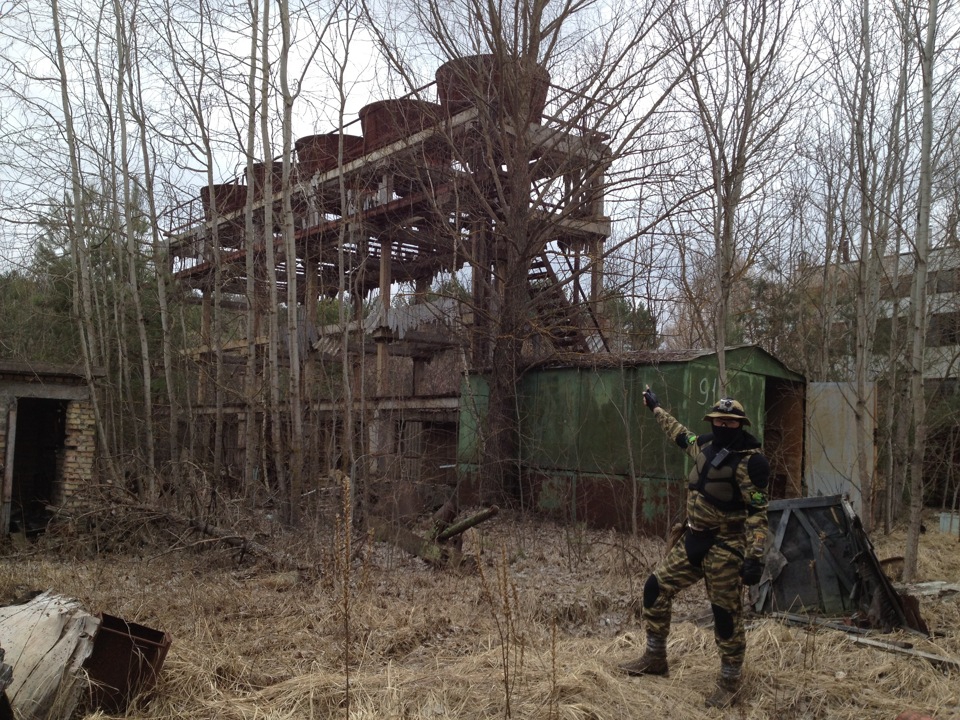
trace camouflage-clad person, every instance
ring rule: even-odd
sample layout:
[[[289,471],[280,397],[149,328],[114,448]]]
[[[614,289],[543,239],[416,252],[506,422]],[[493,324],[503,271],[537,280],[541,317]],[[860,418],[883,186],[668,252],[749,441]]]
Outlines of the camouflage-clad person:
[[[685,532],[643,586],[643,614],[647,636],[646,652],[638,659],[618,666],[629,675],[668,674],[666,642],[670,627],[672,598],[679,592],[704,579],[714,618],[715,639],[722,662],[716,689],[707,699],[707,706],[724,707],[737,701],[746,647],[742,608],[742,585],[759,583],[763,568],[763,554],[768,532],[766,492],[771,469],[758,440],[743,428],[751,423],[740,403],[728,397],[717,402],[703,418],[712,425],[712,433],[697,436],[660,407],[656,395],[648,388],[643,402],[651,409],[665,434],[696,461],[688,477]]]

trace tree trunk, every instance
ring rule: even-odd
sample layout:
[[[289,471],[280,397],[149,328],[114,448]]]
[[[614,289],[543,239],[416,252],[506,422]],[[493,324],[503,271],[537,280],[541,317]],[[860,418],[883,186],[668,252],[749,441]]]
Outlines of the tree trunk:
[[[125,252],[127,288],[135,313],[135,323],[140,349],[141,395],[142,407],[137,411],[130,409],[143,423],[142,451],[146,453],[145,466],[136,468],[138,474],[146,472],[147,479],[145,494],[152,502],[156,496],[156,472],[152,369],[152,359],[147,332],[138,267],[140,252],[137,226],[140,222],[132,187],[133,180],[129,161],[130,153],[127,126],[127,91],[124,80],[128,77],[133,60],[131,56],[131,43],[136,41],[129,36],[121,3],[114,0],[116,36],[120,55],[116,98],[120,142],[121,176],[123,187],[122,211],[117,216],[122,222],[122,231],[126,238]],[[121,343],[127,343],[124,337],[117,340]]]
[[[298,257],[290,189],[292,141],[292,120],[293,106],[296,96],[289,88],[288,73],[290,42],[290,21],[288,0],[279,0],[280,27],[283,39],[279,56],[280,68],[280,81],[283,104],[282,130],[283,158],[282,183],[282,209],[281,224],[286,268],[287,292],[285,301],[287,309],[288,362],[287,425],[289,486],[287,496],[284,500],[284,520],[290,526],[298,525],[304,472],[303,401],[299,340],[300,336],[298,278],[296,270]]]
[[[74,285],[74,298],[80,330],[82,356],[87,383],[91,389],[91,400],[99,436],[105,442],[108,438],[99,397],[94,382],[94,368],[100,364],[100,356],[93,323],[94,312],[92,299],[93,285],[90,275],[90,265],[84,241],[81,236],[85,203],[79,164],[77,143],[73,121],[73,112],[67,88],[68,78],[64,56],[59,5],[58,0],[51,0],[52,21],[56,47],[56,57],[61,105],[64,116],[64,129],[70,161],[70,174],[73,209],[68,224],[72,262],[78,271]],[[108,448],[103,461],[111,482],[118,485],[120,478]]]
[[[270,19],[269,4],[265,4],[263,10],[261,38],[259,118],[263,161],[261,178],[249,178],[251,187],[258,183],[264,200],[264,224],[261,229],[266,267],[267,327],[267,374],[269,389],[269,402],[270,450],[277,492],[281,505],[289,501],[289,493],[284,436],[285,414],[281,398],[279,301],[277,283],[277,264],[272,195],[277,190],[274,179],[272,146],[269,122],[270,109],[269,100],[269,86],[271,63],[269,54],[270,40]],[[295,308],[289,308],[289,312],[295,312]]]
[[[872,481],[873,469],[868,462],[872,455],[868,450],[873,441],[873,407],[869,405],[872,351],[877,310],[876,269],[880,259],[873,232],[872,212],[873,170],[867,159],[872,156],[872,148],[868,148],[870,135],[867,131],[867,105],[870,88],[872,38],[869,0],[865,0],[861,8],[860,47],[863,54],[863,65],[860,69],[854,130],[854,139],[857,162],[857,180],[860,193],[859,214],[860,247],[856,303],[855,380],[856,385],[855,432],[857,455],[857,483],[861,497],[861,518],[865,528],[869,533],[874,522]]]
[[[260,483],[267,480],[259,476],[261,450],[266,442],[261,431],[261,419],[265,414],[260,372],[262,368],[258,360],[258,338],[260,331],[260,300],[257,287],[257,279],[260,269],[257,253],[251,252],[257,241],[258,231],[253,218],[253,197],[250,188],[251,170],[250,165],[255,154],[257,127],[256,117],[258,108],[256,75],[258,64],[258,20],[260,16],[260,0],[253,0],[251,7],[250,45],[248,58],[247,99],[244,143],[247,161],[248,188],[244,210],[244,228],[243,243],[247,250],[244,256],[246,309],[245,318],[245,365],[244,388],[245,416],[244,421],[245,446],[244,461],[244,490],[249,500],[254,500]]]
[[[153,265],[156,278],[161,329],[162,357],[166,396],[169,416],[168,427],[167,451],[171,466],[170,477],[178,477],[180,460],[179,433],[179,406],[174,375],[172,328],[167,290],[170,269],[160,230],[160,220],[157,209],[156,193],[155,165],[148,142],[148,128],[143,100],[140,72],[139,52],[135,60],[127,65],[131,110],[139,132],[141,162],[143,163],[146,198],[148,208]]]
[[[915,263],[911,303],[913,323],[912,332],[911,379],[910,383],[913,439],[910,469],[910,499],[909,522],[904,559],[904,582],[912,582],[916,576],[920,530],[924,505],[924,481],[923,474],[927,432],[926,419],[926,401],[923,381],[926,332],[928,255],[929,247],[932,174],[933,95],[933,68],[936,45],[936,32],[938,17],[938,0],[929,0],[926,36],[921,55],[922,85],[922,118],[918,215],[914,255]]]

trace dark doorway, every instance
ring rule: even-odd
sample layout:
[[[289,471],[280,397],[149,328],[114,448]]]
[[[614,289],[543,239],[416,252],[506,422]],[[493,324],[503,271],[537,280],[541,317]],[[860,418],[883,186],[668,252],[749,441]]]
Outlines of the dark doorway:
[[[804,410],[804,385],[792,381],[767,377],[765,389],[766,401],[763,440],[764,452],[771,463],[771,486],[769,490],[770,499],[796,498],[803,496],[802,481],[803,466]]]
[[[18,398],[16,414],[16,434],[14,454],[10,531],[31,534],[45,529],[50,516],[47,506],[58,502],[60,489],[58,468],[63,457],[66,433],[66,413],[67,401],[35,398]]]

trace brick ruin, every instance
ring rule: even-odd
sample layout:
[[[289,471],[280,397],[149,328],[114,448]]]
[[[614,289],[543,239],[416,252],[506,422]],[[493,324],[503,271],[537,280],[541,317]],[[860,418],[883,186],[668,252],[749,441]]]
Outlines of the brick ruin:
[[[56,507],[75,507],[83,503],[83,490],[96,481],[96,461],[97,445],[93,403],[85,375],[81,369],[48,365],[2,361],[0,365],[0,464],[2,479],[2,505],[0,509],[0,534],[15,533],[29,534],[43,530]]]

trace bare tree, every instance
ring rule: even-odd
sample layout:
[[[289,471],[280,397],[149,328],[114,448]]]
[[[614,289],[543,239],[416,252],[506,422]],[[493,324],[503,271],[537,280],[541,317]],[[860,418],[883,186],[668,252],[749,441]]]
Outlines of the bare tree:
[[[920,166],[917,226],[913,249],[914,269],[910,306],[912,325],[910,334],[912,345],[910,368],[911,423],[913,439],[913,457],[910,467],[910,519],[904,558],[904,581],[911,582],[916,575],[919,539],[924,503],[924,457],[926,446],[926,397],[924,391],[924,350],[926,338],[927,306],[927,264],[930,240],[930,213],[932,174],[934,63],[937,45],[938,0],[928,0],[924,36],[921,46],[920,41],[922,24],[917,20],[917,41],[920,46],[920,64],[922,75],[922,100]]]
[[[366,8],[370,24],[378,34],[381,49],[408,91],[421,91],[424,58],[436,58],[441,117],[449,122],[447,150],[460,173],[448,206],[436,208],[439,216],[455,213],[446,227],[455,252],[454,269],[465,263],[469,270],[471,327],[468,368],[485,374],[489,389],[484,411],[480,452],[481,478],[488,494],[515,494],[519,487],[517,382],[535,353],[531,350],[548,341],[554,352],[589,348],[584,331],[602,346],[603,259],[610,251],[634,243],[677,209],[677,198],[665,198],[638,218],[638,188],[646,181],[650,197],[656,197],[654,169],[667,151],[666,117],[660,111],[686,67],[671,72],[665,60],[671,48],[655,31],[670,17],[671,5],[655,1],[632,7],[629,12],[588,1],[519,0],[496,7],[469,0],[452,4],[433,2]],[[607,244],[609,213],[634,219],[637,230]],[[580,327],[580,346],[566,348],[556,324],[561,313],[565,328]],[[583,315],[577,321],[559,307],[572,305]]]
[[[58,0],[53,0],[50,7],[53,34],[55,39],[55,58],[58,77],[63,124],[70,164],[72,215],[67,222],[71,253],[75,266],[78,270],[74,287],[74,299],[81,330],[81,344],[84,366],[88,384],[94,387],[94,371],[102,360],[103,355],[98,346],[97,335],[94,328],[93,285],[84,229],[90,227],[84,214],[89,206],[85,199],[78,154],[79,150],[75,131],[73,106],[67,86],[67,66],[63,41],[63,23]],[[101,406],[94,391],[92,395],[97,426],[101,437],[108,437]],[[110,477],[115,482],[119,482],[119,475],[115,465],[108,456],[106,463]]]
[[[141,49],[136,34],[129,33],[133,45],[129,54],[130,60],[124,69],[131,114],[137,126],[143,177],[140,187],[147,206],[146,220],[149,224],[153,266],[157,279],[157,298],[162,338],[162,362],[168,412],[167,445],[171,468],[168,478],[177,477],[180,457],[178,397],[176,391],[173,338],[173,327],[168,296],[169,270],[165,245],[161,237],[158,193],[159,185],[156,169],[158,163],[155,159],[156,147],[151,141],[151,129],[147,120],[149,109],[143,98],[142,61]],[[151,498],[157,493],[152,483],[149,489]],[[151,393],[150,383],[145,382],[145,393]]]
[[[797,19],[798,6],[766,0],[744,0],[736,3],[712,2],[686,4],[673,29],[677,40],[680,62],[685,69],[681,100],[689,118],[695,118],[696,126],[688,134],[707,164],[702,170],[708,190],[702,220],[690,218],[691,232],[710,238],[714,280],[712,293],[694,308],[711,315],[705,324],[713,329],[713,343],[719,358],[719,393],[724,394],[728,382],[723,351],[733,333],[731,295],[753,265],[768,239],[758,229],[763,227],[765,210],[762,200],[784,159],[789,145],[783,133],[796,117],[805,85],[806,68],[791,55],[792,31]]]

